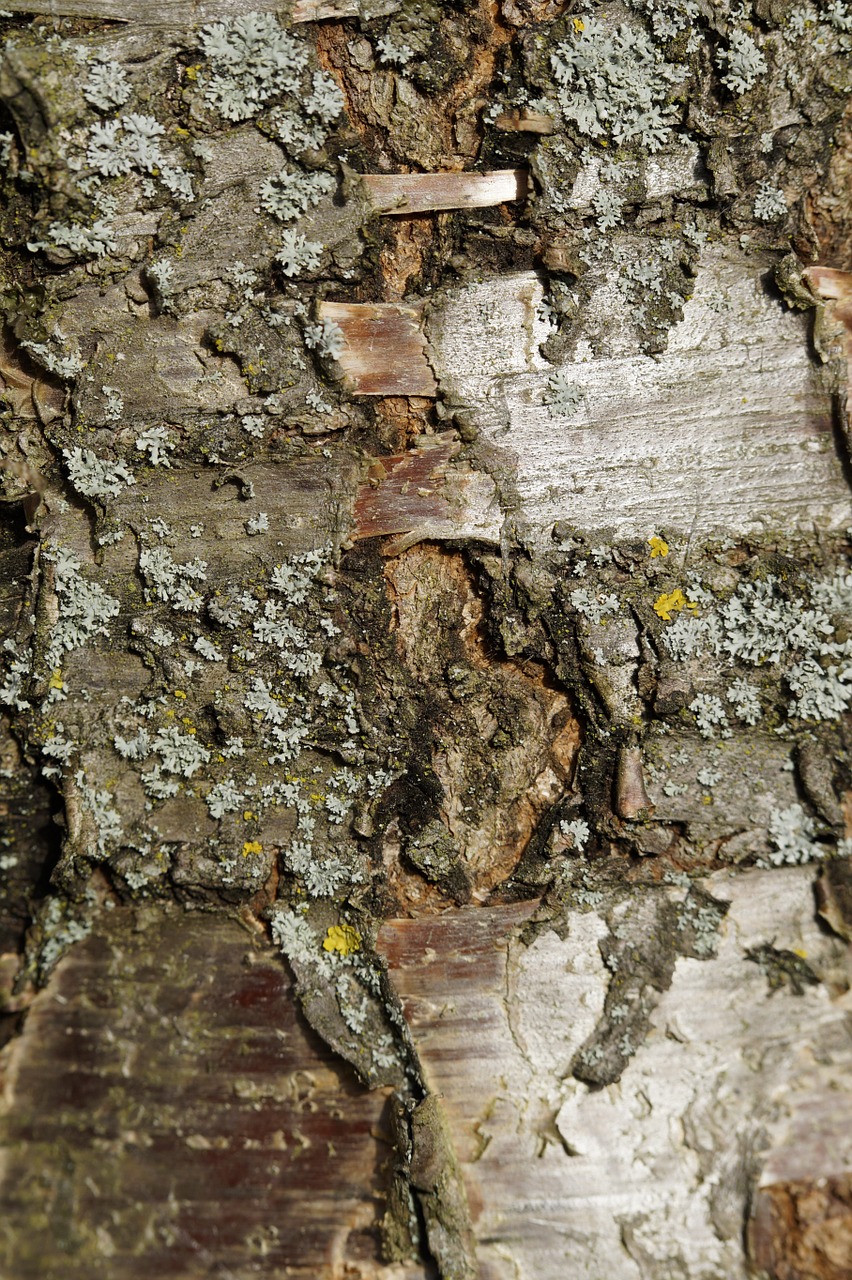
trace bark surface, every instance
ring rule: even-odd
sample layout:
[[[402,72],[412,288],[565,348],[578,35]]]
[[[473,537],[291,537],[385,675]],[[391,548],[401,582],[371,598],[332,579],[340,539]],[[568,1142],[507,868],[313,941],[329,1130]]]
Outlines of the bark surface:
[[[296,1276],[370,1280],[747,1280],[848,1280],[852,1275],[852,775],[852,593],[849,423],[852,341],[852,11],[845,5],[642,0],[595,9],[554,0],[328,0],[280,5],[11,0],[0,21],[2,212],[0,717],[2,1073],[0,1273],[11,1280]]]

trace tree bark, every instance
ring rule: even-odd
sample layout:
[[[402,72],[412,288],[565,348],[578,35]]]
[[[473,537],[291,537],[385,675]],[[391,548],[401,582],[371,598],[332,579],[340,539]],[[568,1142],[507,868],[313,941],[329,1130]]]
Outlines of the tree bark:
[[[2,524],[2,1053],[0,1273],[11,1280],[291,1276],[376,1279],[847,1280],[852,1276],[851,837],[852,592],[849,428],[852,280],[849,10],[644,0],[582,12],[561,0],[326,0],[275,5],[9,0],[0,73],[3,261]]]

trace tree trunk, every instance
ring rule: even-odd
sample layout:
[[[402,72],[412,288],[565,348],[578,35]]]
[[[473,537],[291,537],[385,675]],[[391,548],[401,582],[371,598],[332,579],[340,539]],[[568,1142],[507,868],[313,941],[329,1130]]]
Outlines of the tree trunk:
[[[239,0],[8,0],[0,81],[3,205],[2,598],[2,1055],[0,1272],[6,1280],[258,1277],[527,1280],[849,1280],[852,1275],[852,789],[848,711],[852,693],[849,407],[852,277],[848,8],[642,0],[580,12],[561,0],[296,0],[254,12]]]

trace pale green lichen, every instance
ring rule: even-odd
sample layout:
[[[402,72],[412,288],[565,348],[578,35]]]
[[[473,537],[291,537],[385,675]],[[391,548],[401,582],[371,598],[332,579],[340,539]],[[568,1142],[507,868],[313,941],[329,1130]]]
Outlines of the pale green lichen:
[[[819,860],[825,857],[826,850],[814,841],[815,825],[800,804],[796,803],[783,810],[774,810],[770,815],[768,827],[769,837],[773,847],[766,860],[760,860],[760,865],[792,865]]]
[[[575,418],[585,403],[586,397],[585,389],[574,381],[567,370],[558,370],[547,379],[543,400],[552,418],[564,417],[570,419]]]
[[[250,12],[232,19],[207,25],[200,31],[200,44],[211,65],[202,84],[205,98],[227,120],[238,121],[252,118],[271,99],[283,90],[292,92],[301,90],[302,74],[308,67],[307,47],[284,31],[272,13]]]
[[[721,77],[722,83],[733,93],[741,95],[753,88],[759,78],[767,72],[767,64],[764,56],[751,35],[741,28],[734,28],[731,33],[728,48],[719,51],[717,55],[717,63],[724,73]]]
[[[65,450],[63,454],[69,477],[77,490],[86,497],[96,499],[116,498],[126,486],[135,484],[135,478],[122,461],[116,462],[99,458],[92,450],[78,448]]]
[[[108,623],[119,613],[119,601],[94,582],[83,576],[81,563],[74,553],[62,547],[47,547],[43,552],[44,558],[53,564],[58,616],[51,630],[46,659],[48,667],[52,669],[60,666],[63,655],[86,645],[96,636],[108,634]]]
[[[120,64],[103,56],[92,62],[83,91],[84,96],[89,104],[106,113],[124,105],[130,96],[131,88],[124,71]]]
[[[786,215],[789,210],[787,202],[783,192],[779,189],[774,187],[768,182],[764,181],[760,183],[753,207],[754,216],[760,221],[767,222],[776,221]]]
[[[284,275],[290,279],[318,269],[322,259],[323,247],[321,243],[309,240],[293,228],[289,228],[283,234],[275,259]]]
[[[284,169],[275,177],[265,180],[259,190],[260,207],[280,221],[286,222],[300,217],[319,202],[322,197],[335,189],[335,180],[326,172],[308,173]]]
[[[575,124],[580,133],[595,139],[612,138],[617,144],[636,143],[649,152],[657,152],[669,139],[676,112],[669,102],[673,88],[683,76],[683,69],[666,61],[660,50],[645,32],[627,24],[612,27],[585,13],[573,19],[573,33],[556,44],[550,54],[550,62],[557,89],[557,99],[563,118]]]

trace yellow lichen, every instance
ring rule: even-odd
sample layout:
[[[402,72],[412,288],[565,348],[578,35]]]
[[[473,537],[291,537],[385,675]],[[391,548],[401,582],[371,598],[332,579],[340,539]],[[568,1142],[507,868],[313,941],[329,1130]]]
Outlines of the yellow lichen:
[[[673,613],[678,613],[685,607],[694,613],[698,607],[697,603],[688,601],[680,587],[670,592],[661,594],[655,602],[653,607],[658,616],[665,621],[670,621]]]
[[[353,927],[347,924],[333,925],[328,928],[326,936],[322,944],[324,950],[328,952],[336,952],[345,957],[361,948],[362,938],[359,932]]]
[[[57,668],[53,670],[48,683],[49,689],[63,690],[65,687],[62,675],[61,668]]]
[[[251,854],[261,854],[263,850],[262,843],[256,840],[243,842],[242,853],[244,857],[245,857]]]
[[[573,27],[576,34],[581,33],[585,28],[583,20],[576,16],[573,20]]]
[[[651,550],[651,559],[656,558],[658,556],[664,557],[668,555],[669,551],[669,546],[663,539],[656,535],[654,535],[648,539]]]
[[[174,696],[179,699],[185,700],[187,696],[186,692],[180,689],[174,689]]]

